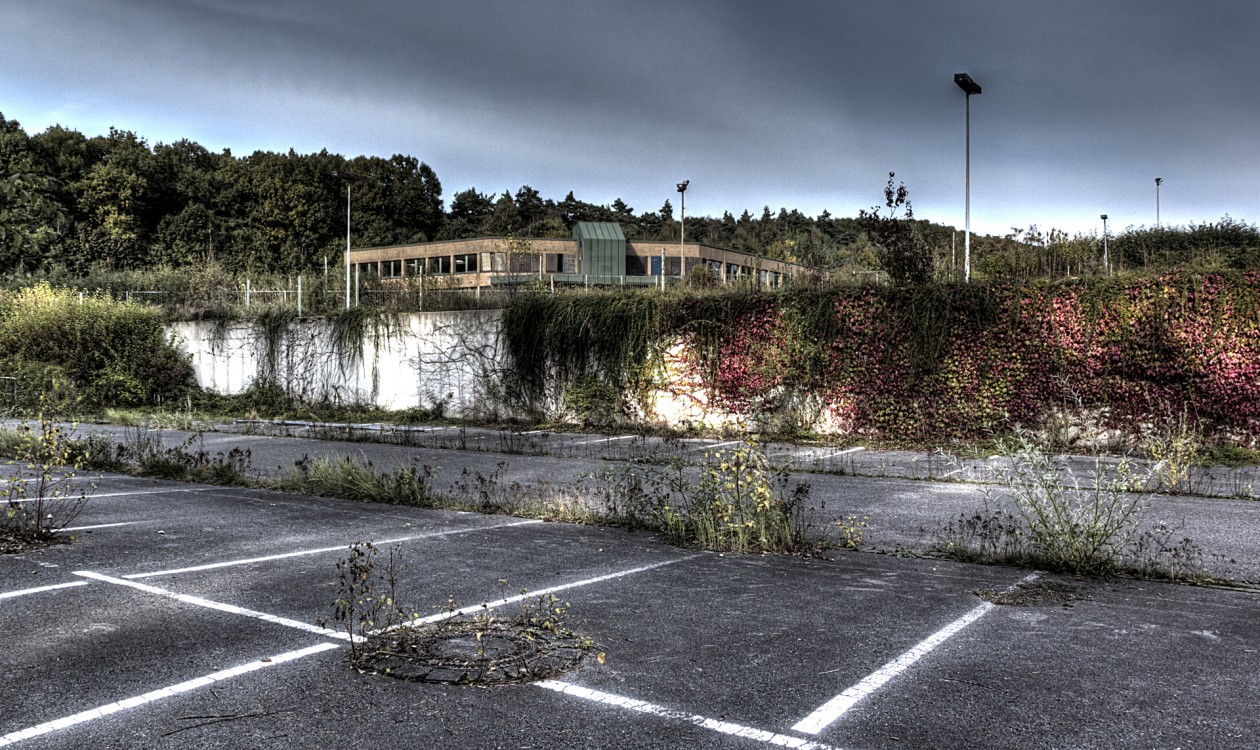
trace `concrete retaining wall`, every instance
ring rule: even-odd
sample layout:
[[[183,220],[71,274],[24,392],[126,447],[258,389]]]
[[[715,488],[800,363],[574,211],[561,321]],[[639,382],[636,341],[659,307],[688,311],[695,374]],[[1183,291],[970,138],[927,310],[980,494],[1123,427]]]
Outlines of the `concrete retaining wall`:
[[[369,404],[392,410],[441,407],[448,416],[485,417],[500,415],[502,407],[495,395],[501,369],[498,310],[403,314],[368,325],[362,336],[337,331],[328,320],[311,318],[294,321],[273,337],[257,323],[203,321],[174,323],[169,327],[191,358],[199,386],[226,395],[239,394],[255,384],[273,383],[297,398],[341,404]]]

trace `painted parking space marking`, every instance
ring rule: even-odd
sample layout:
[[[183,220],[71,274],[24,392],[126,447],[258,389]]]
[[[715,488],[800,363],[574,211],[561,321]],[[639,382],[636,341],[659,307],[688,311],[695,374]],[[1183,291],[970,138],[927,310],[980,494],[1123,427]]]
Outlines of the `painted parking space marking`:
[[[14,591],[0,593],[0,600],[9,598],[13,598],[56,590],[88,585],[89,581],[73,581],[69,582],[38,587]]]
[[[781,734],[681,711],[635,699],[595,690],[564,682],[550,680],[534,683],[536,686],[594,703],[667,719],[689,723],[701,728],[732,736],[753,740],[777,746],[807,750],[836,750],[832,746],[813,741]]]
[[[64,533],[93,530],[120,527],[139,524],[154,523],[155,521],[149,520],[143,521],[120,522],[70,527],[66,527],[55,530],[58,533]]]
[[[145,490],[125,491],[105,493],[93,493],[88,495],[88,500],[93,500],[102,498],[168,494],[177,493],[186,493],[211,492],[223,489],[216,487],[195,487],[193,488],[177,488],[150,490]]]
[[[94,580],[130,588],[200,607],[243,616],[316,634],[324,637],[342,640],[351,640],[349,634],[288,618],[247,609],[224,603],[184,594],[136,582],[88,571],[74,571],[76,575]]]
[[[929,636],[859,682],[833,698],[792,727],[793,731],[809,734],[817,734],[838,720],[856,704],[908,669],[939,646],[995,608],[994,604],[985,602]],[[1020,584],[1037,579],[1040,574],[1033,574],[1021,579]]]
[[[213,685],[235,677],[300,659],[312,655],[339,648],[339,644],[329,642],[256,660],[251,662],[122,700],[4,735],[0,739],[0,747],[9,746],[56,731],[92,721],[132,708],[153,703],[188,692]]]
[[[587,445],[597,443],[609,443],[624,440],[637,438],[637,435],[627,435],[623,436],[615,436],[602,437],[570,443],[570,445],[576,446]]]
[[[127,580],[132,580],[210,570],[326,553],[346,550],[350,545],[342,544],[336,546],[301,550],[271,555],[206,564],[181,568],[127,575],[120,577]],[[409,536],[375,542],[377,546],[396,544],[425,539],[542,523],[540,520],[530,519],[463,529],[454,529],[437,532]]]
[[[438,622],[462,615],[470,614],[552,594],[567,590],[591,585],[621,578],[697,558],[701,555],[690,555],[685,557],[668,560],[600,576],[569,583],[552,586],[476,605],[472,605],[448,612],[443,612],[422,618],[417,618],[404,623],[399,627],[418,627]]]
[[[707,443],[694,447],[688,450],[709,450],[742,444],[745,441],[739,440],[732,441],[729,441],[711,444]]]
[[[216,672],[14,732],[0,737],[0,748],[95,720],[129,709],[153,703],[246,674],[342,647],[341,643],[330,641],[305,648],[259,659],[236,667]],[[173,592],[147,585],[86,571],[78,571],[77,575],[107,583],[129,587],[196,605],[294,627],[340,641],[349,640],[350,636],[292,620]],[[692,559],[700,555],[691,555],[550,587],[460,610],[455,613],[444,613],[408,623],[416,625],[432,622],[458,614],[466,614],[560,591],[617,579]],[[702,717],[694,717],[705,723],[697,725],[732,735],[750,738],[782,746],[809,749],[826,750],[827,746]],[[685,714],[654,706],[659,717],[693,719]],[[44,590],[88,584],[84,581],[37,589]],[[9,592],[10,596],[38,591],[34,589],[21,592]]]

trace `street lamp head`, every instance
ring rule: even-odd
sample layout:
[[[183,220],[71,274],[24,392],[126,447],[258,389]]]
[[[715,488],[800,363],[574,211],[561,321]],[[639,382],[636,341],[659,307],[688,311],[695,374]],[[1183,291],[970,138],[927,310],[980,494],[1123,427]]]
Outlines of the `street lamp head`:
[[[1108,219],[1108,215],[1107,214],[1103,214],[1102,213],[1101,218],[1104,222]]]
[[[682,182],[677,184],[677,192],[684,193],[687,188],[689,184],[689,180],[685,180]]]
[[[1162,184],[1162,180],[1163,181],[1161,177],[1156,177],[1155,179],[1155,183],[1157,186]]]
[[[966,73],[959,73],[954,75],[954,82],[969,96],[974,94],[977,95],[981,94],[981,87]]]

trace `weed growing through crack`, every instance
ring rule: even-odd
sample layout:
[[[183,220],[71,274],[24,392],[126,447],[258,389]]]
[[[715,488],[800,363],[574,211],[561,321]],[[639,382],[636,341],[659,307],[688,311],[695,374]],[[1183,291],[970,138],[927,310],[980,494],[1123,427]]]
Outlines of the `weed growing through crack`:
[[[502,596],[497,602],[486,602],[479,608],[462,608],[453,597],[448,597],[441,617],[421,619],[399,603],[398,592],[403,567],[401,546],[392,548],[387,562],[379,560],[380,552],[370,541],[360,541],[349,547],[349,555],[336,563],[338,589],[331,618],[350,639],[350,663],[358,670],[407,680],[461,684],[483,684],[540,680],[577,667],[595,647],[591,639],[574,633],[563,620],[569,606],[552,593],[514,597]],[[497,607],[519,600],[523,603],[517,615],[499,616]],[[602,665],[606,656],[601,652],[594,657]],[[507,580],[499,580],[500,591],[506,591]]]
[[[865,532],[869,524],[869,516],[859,516],[852,514],[837,521],[836,524],[841,535],[845,549],[859,549],[862,545]]]
[[[649,525],[661,531],[671,544],[715,551],[797,553],[812,551],[821,546],[823,540],[814,534],[805,517],[810,485],[802,482],[792,486],[786,472],[773,470],[758,446],[750,440],[733,449],[707,452],[704,464],[693,469],[676,460],[666,468],[650,467],[638,472],[622,474],[616,482],[619,497],[616,506],[649,514]]]
[[[1033,555],[1049,568],[1078,574],[1109,572],[1138,529],[1143,507],[1131,490],[1135,487],[1131,464],[1124,459],[1111,470],[1097,460],[1091,480],[1083,485],[1071,471],[1064,472],[1024,434],[999,445],[1005,463],[996,469],[999,482],[1010,489],[1016,516]]]
[[[295,463],[295,470],[277,483],[278,488],[285,491],[368,502],[381,502],[398,505],[430,506],[435,504],[435,496],[431,486],[437,471],[428,465],[395,468],[389,471],[377,471],[371,461],[360,462],[348,456],[336,460],[324,459],[312,460],[306,455]]]
[[[1203,441],[1202,435],[1191,423],[1184,410],[1179,417],[1166,419],[1161,423],[1145,430],[1142,437],[1147,452],[1155,463],[1151,470],[1151,480],[1155,490],[1170,493],[1193,490],[1190,486],[1191,473],[1198,460]]]
[[[129,463],[135,466],[135,473],[147,477],[183,481],[201,481],[221,485],[237,486],[248,484],[248,473],[252,465],[251,450],[235,447],[227,452],[212,453],[204,449],[204,434],[199,431],[192,433],[177,445],[166,447],[163,438],[164,430],[146,425],[139,425],[126,431],[124,443],[117,448],[115,461],[120,464]]]
[[[50,544],[56,541],[55,533],[65,527],[83,510],[96,486],[79,478],[78,473],[90,458],[76,441],[69,438],[56,418],[41,410],[34,427],[25,421],[18,426],[12,447],[16,460],[0,488],[0,547],[6,551]]]
[[[1141,528],[1145,509],[1134,489],[1146,486],[1152,478],[1136,474],[1127,459],[1108,469],[1099,458],[1088,480],[1083,482],[1066,466],[1058,464],[1022,432],[1013,439],[998,443],[1003,461],[995,471],[995,482],[1010,491],[1006,502],[990,486],[983,489],[987,501],[982,511],[963,515],[948,524],[940,534],[934,551],[950,558],[976,562],[1025,565],[1074,574],[1110,574],[1121,573],[1178,580],[1205,580],[1210,578],[1201,549],[1188,538],[1175,540],[1176,532],[1162,523],[1151,529]]]
[[[351,660],[357,664],[363,656],[363,644],[376,632],[395,628],[407,620],[406,609],[398,603],[397,590],[402,567],[401,546],[390,548],[388,560],[382,569],[378,570],[378,548],[369,541],[361,541],[350,545],[349,556],[336,562],[338,593],[333,605],[333,619],[349,635]]]

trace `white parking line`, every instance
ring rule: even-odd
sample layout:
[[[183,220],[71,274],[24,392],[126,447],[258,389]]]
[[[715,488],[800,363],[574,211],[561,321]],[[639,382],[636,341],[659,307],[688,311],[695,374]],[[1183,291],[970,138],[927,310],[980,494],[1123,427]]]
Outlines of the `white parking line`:
[[[775,733],[729,722],[692,714],[639,700],[556,681],[549,680],[533,683],[537,686],[599,704],[692,724],[701,728],[732,736],[749,739],[773,745],[801,750],[832,750],[831,746],[800,738]]]
[[[209,570],[291,558],[346,550],[350,545],[342,544],[336,546],[302,550],[266,556],[234,560],[188,567],[122,576],[123,579],[131,580]],[[541,523],[543,521],[531,519],[464,529],[455,529],[373,542],[378,547],[418,540]]]
[[[864,451],[866,447],[860,446],[856,447],[838,451],[830,454],[825,458],[832,458],[843,455]]]
[[[127,709],[155,702],[230,679],[238,676],[299,659],[340,647],[334,643],[322,643],[317,645],[264,658],[180,683],[21,730],[0,737],[0,747],[8,746],[62,729],[96,720]]]
[[[950,638],[992,610],[995,605],[986,602],[926,638],[887,664],[832,699],[792,727],[793,731],[810,734],[817,734],[840,718],[856,704],[879,689],[885,684],[906,670]],[[1021,583],[1035,580],[1040,574],[1032,574],[1022,579]]]
[[[596,443],[609,443],[622,440],[631,439],[638,437],[637,435],[625,435],[627,436],[609,437],[602,437],[573,443],[569,444],[575,446],[586,445]]]
[[[59,533],[82,531],[125,526],[148,523],[153,523],[153,521],[134,521],[132,522],[122,522],[71,527],[66,527],[55,530]]]
[[[12,598],[39,593],[61,589],[88,585],[88,581],[72,581],[72,582],[50,585],[27,589],[0,593],[0,599]]]
[[[463,615],[469,614],[551,594],[570,589],[582,587],[648,571],[699,557],[701,555],[690,555],[686,557],[664,561],[605,575],[527,592],[478,605],[472,605],[453,611],[440,613],[422,618],[417,618],[402,624],[402,627],[417,627]]]
[[[713,444],[705,444],[689,449],[690,450],[708,450],[741,444],[745,441],[739,440],[733,440],[735,441],[730,441]]]
[[[184,603],[233,614],[239,615],[312,633],[325,637],[343,640],[351,640],[349,634],[290,619],[189,595],[181,594],[149,585],[88,571],[75,571],[75,575],[117,585],[128,587],[148,593],[173,599]]]
[[[88,499],[90,500],[109,497],[132,496],[179,493],[187,493],[220,491],[224,488],[216,487],[196,487],[194,488],[177,488],[153,490],[126,491],[122,492],[102,493],[97,493],[89,494]]]

